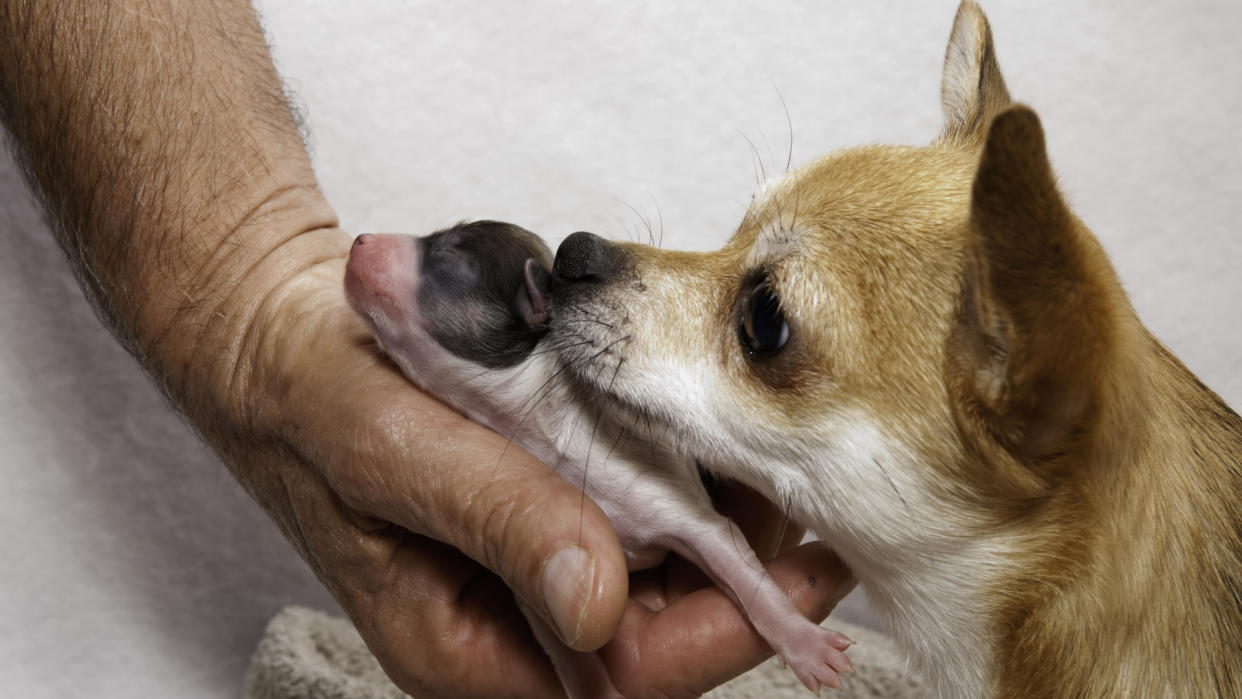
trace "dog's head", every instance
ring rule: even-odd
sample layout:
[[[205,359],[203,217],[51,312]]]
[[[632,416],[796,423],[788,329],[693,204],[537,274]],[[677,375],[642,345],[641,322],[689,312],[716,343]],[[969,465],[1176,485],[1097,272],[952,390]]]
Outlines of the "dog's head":
[[[346,269],[346,294],[353,308],[368,322],[382,348],[401,365],[419,369],[410,373],[425,379],[435,374],[433,367],[481,367],[492,369],[513,367],[525,361],[546,331],[550,252],[536,235],[512,224],[490,221],[467,222],[420,238],[406,235],[362,235],[355,240]]]
[[[1049,164],[1040,122],[1029,108],[1012,104],[996,61],[987,20],[972,2],[960,8],[947,52],[942,89],[945,129],[926,147],[869,146],[830,154],[766,185],[755,197],[737,232],[721,250],[707,253],[675,252],[578,233],[563,242],[554,261],[552,338],[577,379],[683,443],[718,469],[757,488],[842,546],[851,564],[885,566],[888,554],[919,546],[937,529],[953,540],[1010,518],[1051,489],[1075,455],[1092,446],[1102,414],[1099,396],[1132,322],[1128,304],[1099,245],[1062,202]]]

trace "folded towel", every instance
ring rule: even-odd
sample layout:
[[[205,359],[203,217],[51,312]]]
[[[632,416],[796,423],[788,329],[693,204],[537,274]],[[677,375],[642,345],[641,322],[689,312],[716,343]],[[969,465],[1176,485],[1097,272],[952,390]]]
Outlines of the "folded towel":
[[[244,699],[401,699],[407,696],[391,684],[351,624],[346,620],[307,608],[292,606],[284,609],[272,619],[256,651],[245,680]],[[848,652],[857,672],[844,678],[844,691],[837,695],[842,699],[903,699],[919,696],[918,684],[910,678],[890,639],[878,632],[834,619],[829,624],[858,643]],[[811,696],[791,672],[772,659],[705,695],[711,699],[804,699]]]

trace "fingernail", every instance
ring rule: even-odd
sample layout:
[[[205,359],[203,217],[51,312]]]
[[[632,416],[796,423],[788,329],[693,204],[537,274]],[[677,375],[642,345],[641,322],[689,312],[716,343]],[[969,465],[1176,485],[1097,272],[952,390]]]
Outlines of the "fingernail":
[[[582,624],[594,585],[595,573],[595,561],[587,552],[576,546],[570,546],[557,552],[545,563],[541,576],[541,587],[549,615],[562,641],[572,646],[581,638]]]

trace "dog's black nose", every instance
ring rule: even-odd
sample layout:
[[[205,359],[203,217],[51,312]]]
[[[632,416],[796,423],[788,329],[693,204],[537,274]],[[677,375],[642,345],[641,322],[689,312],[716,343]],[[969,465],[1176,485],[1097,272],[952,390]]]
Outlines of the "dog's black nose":
[[[615,266],[615,261],[610,253],[611,247],[606,241],[594,234],[587,232],[576,232],[567,237],[561,244],[556,253],[553,269],[555,275],[565,281],[599,281],[607,278]]]

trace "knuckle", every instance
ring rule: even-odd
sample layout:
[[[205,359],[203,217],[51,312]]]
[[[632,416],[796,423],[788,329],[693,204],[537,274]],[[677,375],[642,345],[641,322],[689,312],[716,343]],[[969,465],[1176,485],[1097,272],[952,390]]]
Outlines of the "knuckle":
[[[423,698],[484,696],[492,696],[497,688],[504,685],[504,678],[496,675],[494,668],[480,666],[473,651],[478,643],[465,624],[457,623],[442,615],[432,614],[417,626],[392,626],[386,629],[382,638],[372,650],[388,678],[403,691],[412,696]],[[408,628],[419,628],[418,638],[413,640]]]
[[[417,697],[446,697],[452,686],[442,666],[437,670],[433,670],[436,666],[427,659],[424,654],[416,652],[410,653],[411,649],[403,648],[403,654],[399,655],[386,654],[372,649],[382,669],[391,682],[407,694]]]
[[[484,557],[480,562],[507,580],[511,580],[516,571],[510,569],[514,565],[513,554],[524,543],[522,522],[530,516],[531,505],[513,488],[499,487],[494,482],[485,485],[471,501],[472,514],[469,518],[479,523],[474,529],[480,538],[475,549]]]
[[[556,496],[542,490],[540,481],[524,477],[518,483],[512,478],[492,478],[476,488],[469,499],[469,512],[466,518],[467,527],[476,539],[470,543],[478,561],[501,577],[515,592],[524,597],[537,593],[533,587],[544,563],[543,554],[549,551],[549,537],[557,536]],[[539,607],[538,600],[525,599]]]
[[[708,686],[697,688],[684,685],[684,677],[679,684],[678,672],[673,675],[651,671],[651,664],[644,659],[644,646],[638,639],[629,637],[623,638],[617,637],[606,648],[609,671],[618,689],[624,696],[639,699],[691,699],[699,696],[712,687]]]
[[[451,634],[444,628],[443,617],[425,608],[428,603],[423,601],[400,609],[384,609],[382,604],[373,610],[367,624],[359,624],[359,629],[368,647],[389,679],[406,693],[420,697],[442,696],[457,674],[452,671],[452,654],[447,652],[445,639],[451,639]],[[410,629],[420,629],[417,637],[411,634]]]

